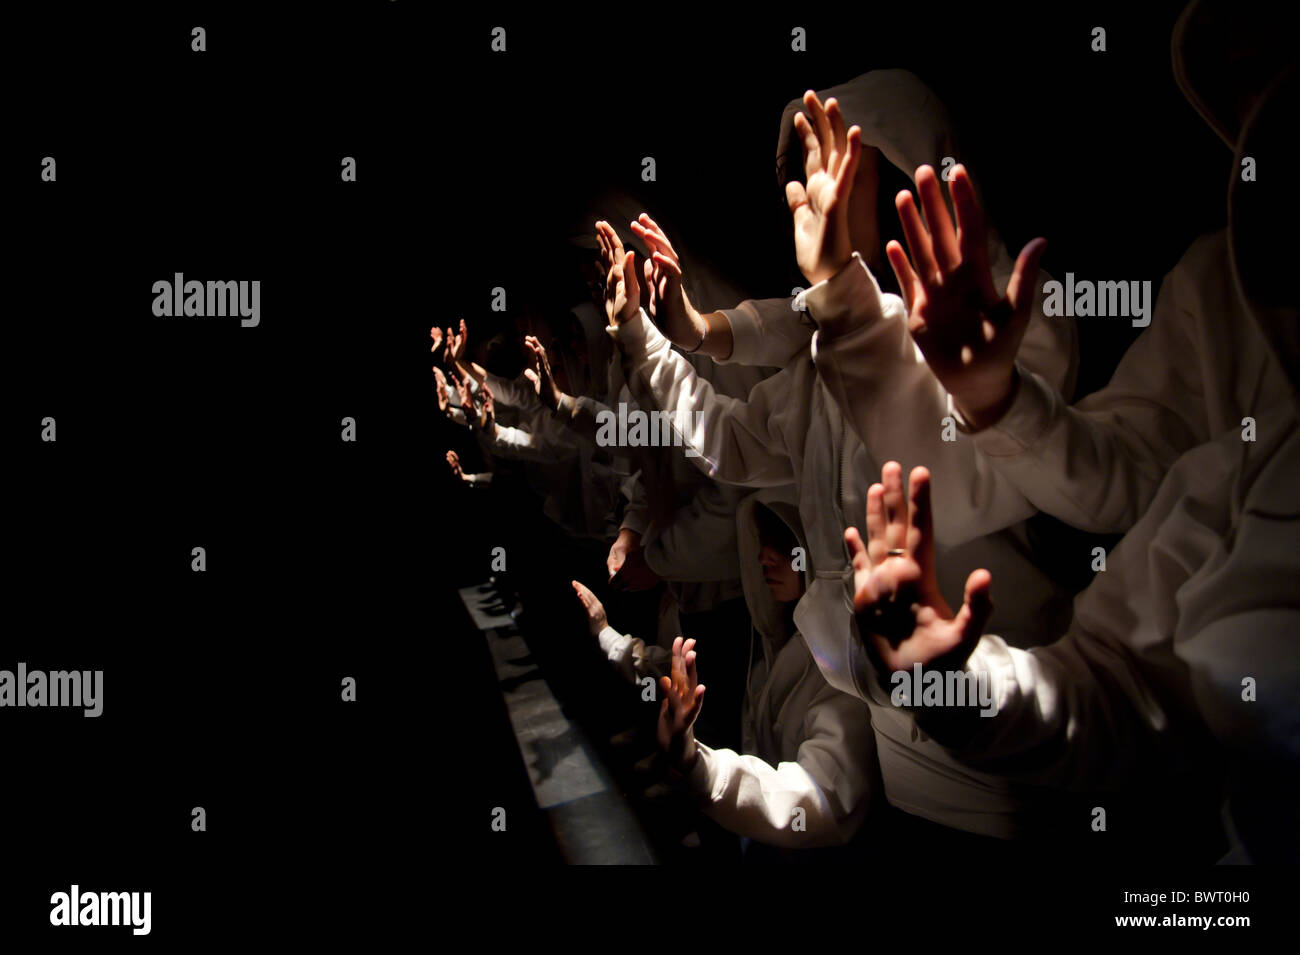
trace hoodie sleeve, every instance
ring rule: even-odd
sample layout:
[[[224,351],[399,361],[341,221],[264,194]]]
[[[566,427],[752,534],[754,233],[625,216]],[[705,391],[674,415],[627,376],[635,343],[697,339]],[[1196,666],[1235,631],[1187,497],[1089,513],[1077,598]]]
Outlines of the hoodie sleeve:
[[[629,499],[620,526],[620,530],[627,529],[643,537],[649,524],[648,506],[642,472],[639,470],[622,483],[620,492]]]
[[[496,403],[523,410],[535,408],[539,405],[539,399],[528,380],[511,380],[505,379],[490,372],[485,372],[485,382],[493,393]]]
[[[947,430],[944,419],[952,413],[949,396],[931,372],[907,330],[905,306],[897,296],[882,293],[865,262],[857,255],[838,273],[804,293],[807,306],[818,326],[813,351],[818,372],[831,396],[875,461],[898,460],[906,472],[916,464],[930,468],[934,499],[946,502],[934,514],[936,540],[945,546],[955,546],[999,530],[1033,515],[1034,509],[1022,492],[979,455],[969,437],[958,436],[955,419]],[[946,431],[958,441],[944,440]]]
[[[1199,737],[1187,724],[1207,725],[1231,754],[1250,763],[1287,766],[1293,775],[1300,762],[1300,717],[1293,702],[1300,693],[1300,658],[1296,653],[1300,619],[1295,596],[1294,543],[1300,512],[1294,493],[1294,474],[1300,467],[1300,439],[1290,438],[1239,503],[1219,499],[1229,481],[1236,487],[1243,472],[1226,466],[1216,480],[1214,462],[1238,453],[1236,435],[1229,434],[1182,459],[1150,509],[1113,552],[1110,564],[1078,598],[1069,634],[1056,643],[1027,650],[1010,647],[1000,637],[984,635],[966,665],[966,672],[987,677],[992,699],[987,715],[972,707],[917,708],[917,723],[971,766],[1037,784],[1096,789],[1121,783],[1155,755],[1167,755]]]
[[[743,756],[730,749],[715,750],[697,742],[699,756],[688,777],[690,787],[702,797],[705,812],[727,830],[777,847],[806,848],[847,844],[858,831],[871,803],[875,773],[875,747],[867,704],[826,685],[810,704],[804,720],[806,737],[800,746],[796,761],[772,765],[755,756]]]
[[[572,455],[573,448],[542,433],[525,431],[518,428],[508,427],[497,424],[490,434],[486,431],[480,432],[484,446],[489,453],[511,458],[544,463]]]
[[[637,683],[647,677],[657,680],[661,677],[669,674],[671,665],[671,652],[656,645],[647,645],[638,638],[620,633],[607,625],[598,635],[599,645],[609,661],[628,683]]]
[[[794,300],[790,298],[772,299],[746,300],[733,308],[720,310],[731,326],[733,346],[731,356],[717,363],[782,368],[808,349],[813,329],[803,321],[803,313],[794,307]]]
[[[450,421],[467,429],[471,427],[463,407],[456,405],[448,407],[447,416]]]
[[[972,435],[974,445],[1002,477],[1019,489],[1035,508],[1083,530],[1101,533],[1126,531],[1144,513],[1170,466],[1186,450],[1210,438],[1206,418],[1205,385],[1198,374],[1204,367],[1188,329],[1197,322],[1197,310],[1180,295],[1179,266],[1166,279],[1150,322],[1123,357],[1108,386],[1070,407],[1052,383],[1021,364],[1018,392],[1010,409],[999,422]]]
[[[554,418],[560,421],[588,444],[598,445],[597,436],[602,415],[613,415],[612,409],[591,397],[584,396],[574,397],[566,394],[561,397],[559,405],[554,413]]]
[[[698,454],[690,459],[711,478],[728,483],[757,487],[789,484],[795,479],[785,437],[776,421],[778,410],[790,406],[794,365],[754,386],[746,402],[718,393],[649,321],[642,309],[629,323],[609,329],[628,365],[628,384],[639,404],[669,412],[685,446]]]

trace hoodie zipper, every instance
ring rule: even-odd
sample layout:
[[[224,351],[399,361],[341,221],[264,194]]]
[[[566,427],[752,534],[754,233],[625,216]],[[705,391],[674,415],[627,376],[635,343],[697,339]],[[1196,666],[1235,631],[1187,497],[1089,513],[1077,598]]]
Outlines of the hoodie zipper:
[[[839,439],[837,445],[837,476],[838,482],[837,497],[840,513],[841,523],[845,523],[846,519],[847,509],[844,493],[845,483],[845,456],[844,451],[846,428],[844,416],[838,413],[839,423]]]

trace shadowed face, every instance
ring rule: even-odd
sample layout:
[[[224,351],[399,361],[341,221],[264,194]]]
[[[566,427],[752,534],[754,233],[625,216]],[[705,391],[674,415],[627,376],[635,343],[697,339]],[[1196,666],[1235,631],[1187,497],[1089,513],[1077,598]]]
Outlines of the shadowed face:
[[[799,599],[803,591],[802,575],[793,568],[793,555],[783,555],[772,544],[764,543],[759,549],[759,562],[763,570],[765,582],[774,599],[780,603],[788,603]]]

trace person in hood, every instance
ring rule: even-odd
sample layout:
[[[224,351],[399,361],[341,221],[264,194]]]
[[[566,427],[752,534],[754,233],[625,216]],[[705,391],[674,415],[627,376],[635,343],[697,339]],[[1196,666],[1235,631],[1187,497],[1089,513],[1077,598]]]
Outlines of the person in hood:
[[[1001,480],[1009,482],[1037,508],[1083,530],[1102,533],[1127,532],[1147,509],[1172,464],[1184,453],[1230,428],[1248,433],[1282,425],[1267,409],[1289,404],[1290,385],[1270,339],[1286,322],[1253,319],[1260,306],[1241,294],[1242,271],[1256,287],[1278,282],[1291,263],[1277,252],[1295,248],[1266,227],[1247,237],[1240,223],[1197,239],[1165,278],[1149,324],[1125,354],[1108,385],[1071,406],[1067,394],[1030,369],[1015,355],[1015,323],[998,330],[1007,347],[983,343],[982,314],[945,306],[961,296],[929,296],[920,272],[942,277],[939,284],[951,289],[968,256],[956,247],[944,214],[942,235],[926,232],[908,198],[899,194],[900,208],[912,225],[908,233],[912,262],[895,242],[888,251],[901,285],[914,289],[911,325],[931,332],[917,339],[935,375],[953,396],[958,425]],[[1219,137],[1236,153],[1230,207],[1272,190],[1266,174],[1253,172],[1262,157],[1244,148],[1243,131],[1249,110],[1295,55],[1277,40],[1284,33],[1247,4],[1192,3],[1179,19],[1173,37],[1174,73],[1186,96]],[[972,224],[980,214],[966,173],[958,166],[950,181]],[[950,357],[964,346],[973,346],[971,362],[961,363]],[[925,212],[932,225],[941,211],[933,199]],[[1252,244],[1245,257],[1233,241]]]
[[[873,687],[861,683],[863,649],[853,625],[852,570],[842,528],[864,513],[868,476],[890,457],[906,454],[942,459],[956,475],[948,482],[954,506],[939,526],[939,581],[944,593],[960,595],[961,573],[975,562],[1016,580],[1022,600],[998,608],[997,622],[1015,643],[1042,638],[1043,619],[1065,620],[1069,605],[1058,585],[1034,563],[1020,523],[1034,510],[1008,482],[989,481],[992,471],[968,443],[942,440],[949,400],[910,340],[903,300],[882,291],[856,246],[853,201],[863,149],[860,128],[846,133],[843,113],[833,97],[826,105],[810,90],[794,121],[804,146],[807,184],[789,183],[787,196],[794,214],[796,257],[811,287],[795,299],[817,325],[814,336],[778,375],[757,385],[745,401],[721,396],[696,376],[638,304],[639,284],[634,259],[606,223],[597,224],[607,250],[611,332],[624,357],[629,385],[641,404],[674,412],[685,444],[699,455],[692,462],[723,482],[759,487],[794,483],[808,545],[809,585],[795,609],[797,627],[828,684],[872,705],[872,721],[887,798],[899,809],[940,825],[1004,839],[1039,835],[1038,821],[1052,816],[1042,808],[1054,795],[972,772],[916,730],[911,717],[871,695]],[[1073,377],[1073,347],[1061,347],[1057,323],[1038,314],[1037,296],[1024,295],[1015,306],[1028,315],[1029,333],[1058,344],[1021,352],[1061,388]],[[679,267],[666,236],[652,238],[650,311],[657,314],[661,302],[680,302]],[[876,397],[878,426],[853,415],[859,390]],[[888,70],[891,91],[916,78]],[[1036,263],[1021,261],[1022,272]]]
[[[695,739],[694,726],[703,704],[704,686],[698,680],[698,652],[695,640],[676,638],[671,652],[610,628],[602,604],[578,581],[572,583],[588,614],[592,632],[613,665],[630,683],[656,677],[662,697],[658,736],[677,780],[696,797],[703,811],[727,830],[774,848],[805,849],[847,845],[858,834],[880,790],[869,713],[862,702],[832,689],[825,681],[794,626],[794,607],[806,586],[798,555],[805,546],[796,506],[786,490],[769,490],[749,496],[738,506],[736,519],[745,597],[753,623],[751,653],[743,711],[743,754]]]
[[[911,475],[914,533],[868,514],[868,545],[847,529],[857,571],[855,599],[882,693],[886,676],[920,665],[991,683],[995,707],[990,719],[965,708],[912,707],[915,723],[970,767],[1045,786],[1119,785],[1154,766],[1227,763],[1223,820],[1228,862],[1300,861],[1300,830],[1295,809],[1300,792],[1300,611],[1297,607],[1295,542],[1300,525],[1300,313],[1289,277],[1296,245],[1283,232],[1300,211],[1285,168],[1296,151],[1297,73],[1294,61],[1269,60],[1272,40],[1249,41],[1269,24],[1235,5],[1193,3],[1174,29],[1175,67],[1190,98],[1235,149],[1227,233],[1196,241],[1163,296],[1176,295],[1133,346],[1143,359],[1140,375],[1127,355],[1110,387],[1108,411],[1068,409],[1024,375],[1006,418],[1037,401],[1035,443],[1012,455],[1037,454],[1036,483],[1012,466],[1004,470],[1045,501],[1063,499],[1083,513],[1100,503],[1108,526],[1133,525],[1107,557],[1107,569],[1077,598],[1073,623],[1058,641],[1028,650],[1008,646],[984,620],[996,575],[977,570],[967,581],[966,599],[957,615],[917,581],[927,580],[931,533],[923,468]],[[1232,50],[1254,53],[1247,75],[1258,81],[1253,96],[1241,85],[1217,93],[1196,83],[1218,81]],[[902,626],[884,610],[905,591],[916,613]],[[1213,71],[1200,71],[1198,55],[1218,50]],[[1247,158],[1274,176],[1243,177]],[[901,505],[901,484],[890,489],[896,515]],[[1090,489],[1114,470],[1113,483]],[[1254,419],[1251,433],[1239,416]]]

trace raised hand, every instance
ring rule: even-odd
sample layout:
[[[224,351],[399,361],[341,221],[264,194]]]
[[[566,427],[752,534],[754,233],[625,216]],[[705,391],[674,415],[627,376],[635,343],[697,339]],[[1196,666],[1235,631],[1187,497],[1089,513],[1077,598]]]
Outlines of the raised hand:
[[[444,414],[448,412],[450,404],[450,400],[447,391],[447,382],[442,370],[438,367],[434,365],[433,370],[436,386],[436,391],[439,410]]]
[[[649,311],[657,326],[673,343],[690,348],[698,347],[708,329],[705,320],[692,305],[682,284],[682,271],[679,257],[659,225],[647,214],[643,213],[631,225],[632,231],[645,242],[652,256],[644,262],[644,276],[651,293]]]
[[[533,368],[524,370],[524,374],[533,386],[542,404],[553,412],[557,410],[563,393],[554,380],[545,348],[535,336],[527,335],[524,340],[525,348],[533,362]]]
[[[882,482],[868,488],[866,515],[868,541],[865,547],[857,530],[851,527],[844,532],[854,568],[854,604],[860,634],[867,646],[889,671],[909,669],[914,663],[945,669],[960,668],[975,646],[993,609],[990,597],[991,576],[987,570],[976,570],[967,578],[964,604],[955,617],[940,592],[934,570],[934,552],[928,469],[915,467],[909,476],[910,506],[904,508],[900,465],[889,461],[882,469]]]
[[[460,399],[462,407],[471,424],[475,413],[475,408],[470,390],[468,384],[466,376],[458,376],[453,371],[453,377]]]
[[[921,166],[916,173],[917,189],[929,228],[922,221],[910,191],[901,191],[895,200],[912,260],[895,240],[885,248],[909,312],[909,330],[936,377],[952,395],[964,417],[977,429],[996,422],[1012,403],[1016,389],[1015,359],[1028,324],[1040,262],[1047,241],[1041,238],[1030,241],[1020,253],[1004,295],[997,293],[989,265],[984,222],[969,175],[962,164],[952,168],[949,181],[956,217],[956,231],[945,207],[938,178],[930,166]]]
[[[611,587],[618,591],[641,591],[653,588],[661,579],[646,563],[643,550],[638,547],[626,553],[621,564],[613,574],[610,583]]]
[[[459,459],[457,452],[449,449],[446,454],[446,459],[454,476],[458,478],[463,478],[463,474]]]
[[[577,580],[572,580],[571,584],[588,617],[588,625],[592,636],[597,636],[608,624],[606,612],[602,603],[589,589]]]
[[[688,772],[695,760],[697,753],[692,728],[701,710],[705,688],[698,680],[694,639],[685,640],[679,635],[674,641],[672,651],[671,676],[660,677],[659,688],[663,698],[658,721],[657,736],[661,750],[667,753],[673,766],[681,772]]]
[[[640,305],[640,291],[635,266],[635,254],[630,250],[625,250],[618,235],[609,223],[602,220],[596,223],[597,238],[606,272],[605,303],[606,314],[610,325],[621,325],[631,320],[638,312]]]
[[[463,361],[467,350],[468,340],[467,326],[462,318],[459,322],[459,332],[453,335],[451,328],[447,329],[448,349],[448,360],[453,363],[458,364]]]
[[[495,425],[495,416],[494,397],[489,386],[485,382],[480,386],[483,392],[483,402],[480,411],[480,426],[484,431],[493,432]]]
[[[610,578],[613,579],[623,565],[628,554],[641,549],[641,535],[629,528],[621,528],[615,541],[611,548],[607,557],[607,570]]]
[[[849,225],[849,199],[861,153],[861,129],[855,125],[845,133],[844,120],[837,101],[831,97],[823,107],[815,92],[808,90],[803,100],[807,114],[795,114],[795,128],[803,142],[806,185],[793,180],[786,186],[786,198],[794,220],[796,259],[801,270],[810,283],[815,284],[832,276],[851,260],[853,251]]]
[[[431,353],[435,353],[442,347],[443,341],[443,332],[439,327],[435,326],[431,328],[431,337],[433,344],[431,347]]]

